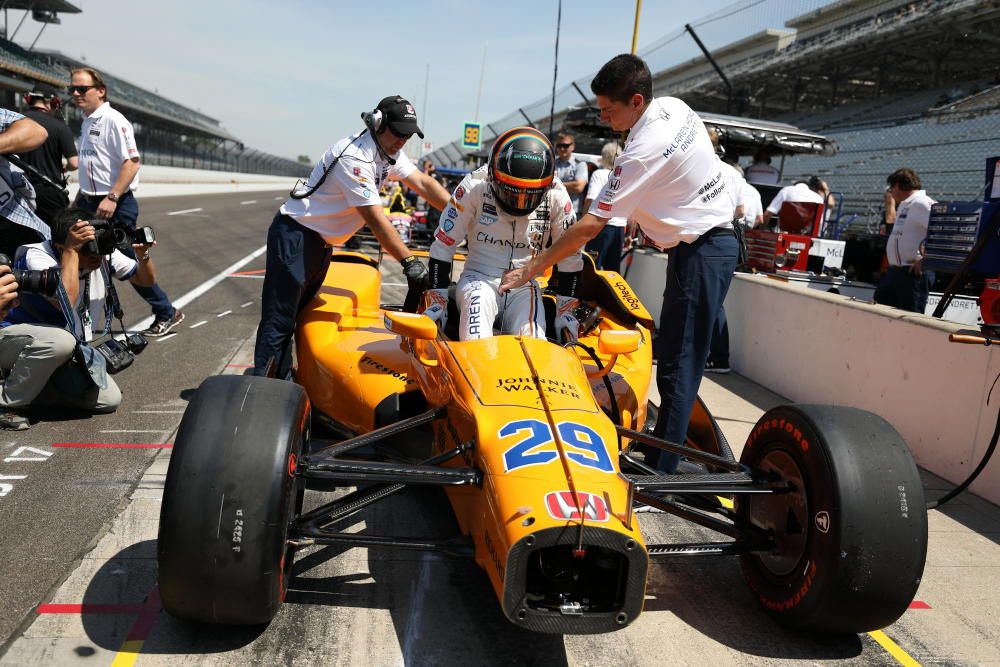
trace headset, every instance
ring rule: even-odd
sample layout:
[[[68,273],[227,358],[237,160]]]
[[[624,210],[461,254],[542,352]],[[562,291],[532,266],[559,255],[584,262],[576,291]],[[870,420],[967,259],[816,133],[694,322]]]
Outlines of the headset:
[[[384,115],[381,109],[377,108],[370,112],[363,112],[361,116],[366,128],[352,141],[325,167],[321,176],[314,185],[308,186],[308,180],[304,183],[299,179],[288,194],[291,199],[300,200],[312,196],[323,184],[332,170],[350,147],[368,132],[372,133],[373,137],[384,129],[383,125]],[[375,145],[380,155],[391,165],[395,165],[396,161],[385,153],[376,138]],[[306,187],[304,191],[299,190],[302,186]]]

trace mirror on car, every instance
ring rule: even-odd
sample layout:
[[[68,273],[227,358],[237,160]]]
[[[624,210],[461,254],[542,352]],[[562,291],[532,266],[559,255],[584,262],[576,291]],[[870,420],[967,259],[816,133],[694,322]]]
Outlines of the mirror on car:
[[[630,330],[614,330],[608,329],[600,332],[598,342],[598,349],[601,354],[609,355],[628,354],[637,350],[640,344],[641,336],[638,331]]]
[[[385,326],[390,331],[405,338],[410,338],[420,340],[431,340],[436,338],[438,329],[436,323],[425,315],[398,311],[386,311],[385,316]]]

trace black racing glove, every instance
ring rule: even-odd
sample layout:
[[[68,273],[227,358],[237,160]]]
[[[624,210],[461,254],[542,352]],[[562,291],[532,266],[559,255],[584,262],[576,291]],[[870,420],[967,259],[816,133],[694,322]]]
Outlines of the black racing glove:
[[[416,289],[422,290],[426,289],[428,281],[428,271],[425,265],[414,256],[412,255],[401,260],[403,271],[407,281],[408,286],[411,290]]]

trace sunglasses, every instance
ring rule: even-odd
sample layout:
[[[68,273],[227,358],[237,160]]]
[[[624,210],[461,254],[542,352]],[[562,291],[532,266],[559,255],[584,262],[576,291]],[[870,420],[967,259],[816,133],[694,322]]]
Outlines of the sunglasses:
[[[99,87],[95,85],[72,85],[67,87],[67,92],[70,94],[76,93],[81,95],[85,94],[88,90],[94,88]]]
[[[575,144],[571,143],[559,143],[555,144],[556,148],[560,149],[569,148],[573,146]]]

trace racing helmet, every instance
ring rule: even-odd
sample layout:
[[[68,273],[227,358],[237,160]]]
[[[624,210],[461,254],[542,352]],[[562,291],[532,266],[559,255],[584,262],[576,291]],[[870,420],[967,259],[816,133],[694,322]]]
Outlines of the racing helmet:
[[[544,134],[531,127],[515,127],[501,134],[494,143],[490,153],[488,168],[489,187],[497,203],[506,213],[516,216],[525,216],[537,208],[553,182],[554,174],[554,153],[550,142]]]

